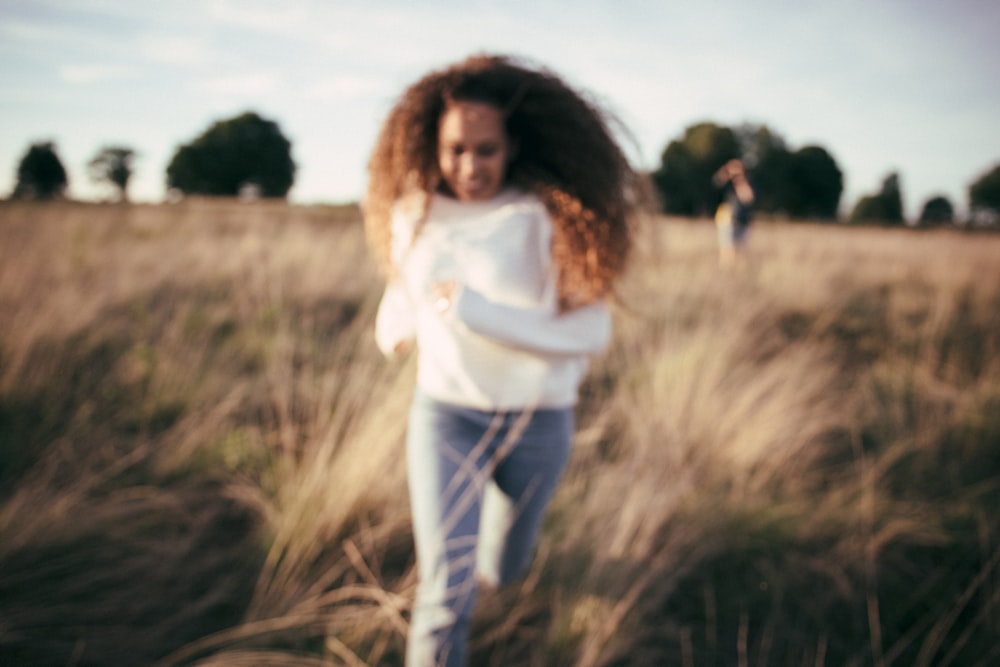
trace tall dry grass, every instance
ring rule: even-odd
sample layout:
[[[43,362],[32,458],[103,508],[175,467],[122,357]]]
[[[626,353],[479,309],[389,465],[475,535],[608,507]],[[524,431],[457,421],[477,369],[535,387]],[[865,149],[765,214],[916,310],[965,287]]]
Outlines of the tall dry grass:
[[[616,338],[583,387],[573,461],[553,505],[532,571],[520,584],[482,597],[473,642],[475,665],[987,665],[998,658],[1000,578],[996,501],[1000,479],[1000,239],[996,237],[764,223],[753,228],[751,264],[743,271],[719,271],[712,225],[661,219],[641,231],[639,251],[616,304]],[[353,208],[195,201],[173,206],[1,205],[0,212],[0,663],[30,665],[400,665],[414,580],[401,442],[413,377],[412,360],[385,362],[375,350],[370,331],[380,288]]]

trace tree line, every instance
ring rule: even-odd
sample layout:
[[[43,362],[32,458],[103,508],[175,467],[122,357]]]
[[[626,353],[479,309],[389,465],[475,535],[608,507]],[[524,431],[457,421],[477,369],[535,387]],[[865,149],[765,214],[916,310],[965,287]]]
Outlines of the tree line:
[[[839,220],[844,175],[833,156],[823,146],[811,145],[794,148],[767,125],[746,124],[734,127],[701,121],[686,128],[680,137],[670,141],[662,152],[658,167],[649,174],[665,213],[684,216],[704,216],[713,213],[723,194],[711,181],[718,168],[733,158],[741,158],[747,167],[756,195],[755,210],[766,216],[796,220]],[[284,198],[294,183],[296,167],[291,155],[291,144],[276,122],[247,111],[232,118],[216,121],[191,141],[178,147],[166,169],[166,183],[169,190],[185,195],[235,196],[248,192],[265,198]],[[17,167],[17,182],[11,198],[51,199],[65,196],[69,178],[52,142],[40,142],[30,145]],[[862,196],[848,213],[847,222],[905,225],[899,173],[887,173],[878,191]],[[112,186],[120,200],[126,201],[137,153],[128,146],[110,145],[102,147],[87,166],[91,180]],[[968,186],[970,222],[995,225],[1000,219],[1000,162]],[[955,205],[943,194],[926,199],[916,222],[926,226],[955,223]]]
[[[215,122],[199,136],[177,148],[166,169],[166,182],[168,189],[186,195],[233,196],[248,192],[267,198],[285,198],[293,183],[296,167],[291,154],[291,144],[276,122],[264,118],[253,112],[246,112],[235,117]],[[38,142],[30,146],[18,165],[17,182],[11,198],[50,199],[64,197],[68,186],[68,177],[53,142]],[[123,146],[104,146],[87,165],[91,180],[112,186],[119,200],[128,201],[128,186],[134,171],[134,164],[137,154],[132,148]]]
[[[730,159],[741,158],[747,167],[756,196],[754,210],[770,217],[797,220],[838,220],[843,189],[843,173],[833,156],[823,146],[809,145],[794,149],[777,133],[765,125],[746,124],[733,128],[710,122],[700,122],[687,127],[682,136],[669,142],[661,155],[659,166],[651,175],[666,213],[685,216],[709,216],[720,203],[723,194],[712,182],[712,174]],[[846,221],[851,223],[905,225],[899,173],[893,172],[886,175],[878,191],[862,196],[849,211]],[[969,208],[971,221],[995,224],[1000,218],[1000,167],[1000,162],[969,185]],[[924,202],[916,223],[931,226],[956,222],[954,205],[945,195],[934,195]]]

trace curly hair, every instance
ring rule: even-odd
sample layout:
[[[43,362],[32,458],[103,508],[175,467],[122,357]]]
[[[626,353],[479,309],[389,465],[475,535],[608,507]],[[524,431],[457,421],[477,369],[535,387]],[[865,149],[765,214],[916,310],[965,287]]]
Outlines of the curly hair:
[[[599,300],[610,292],[615,278],[624,270],[631,244],[631,216],[636,204],[639,181],[610,130],[611,115],[546,69],[529,67],[508,56],[477,55],[427,75],[406,89],[386,118],[369,162],[369,180],[363,208],[366,228],[371,245],[384,270],[392,274],[390,217],[394,204],[415,195],[421,220],[426,217],[430,193],[438,191],[442,182],[437,153],[440,117],[452,102],[478,102],[493,105],[503,113],[507,135],[519,148],[508,166],[506,182],[537,195],[545,205],[553,221],[552,259],[558,268],[559,307],[566,309]]]

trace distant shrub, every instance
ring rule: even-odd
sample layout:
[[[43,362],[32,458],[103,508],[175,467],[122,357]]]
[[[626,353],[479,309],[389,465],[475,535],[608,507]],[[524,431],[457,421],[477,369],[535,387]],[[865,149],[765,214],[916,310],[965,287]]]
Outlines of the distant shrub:
[[[31,145],[20,161],[17,171],[17,183],[12,196],[16,199],[39,199],[44,200],[62,197],[68,185],[67,173],[57,153],[53,142],[39,142]]]
[[[991,220],[995,225],[1000,216],[1000,163],[982,175],[969,186],[969,198],[974,220]]]
[[[266,198],[285,197],[293,184],[296,165],[291,156],[291,145],[275,122],[264,119],[251,111],[230,119],[216,122],[205,132],[189,144],[179,146],[166,170],[168,188],[186,194],[237,196],[248,187],[255,187],[260,196]]]
[[[785,197],[778,203],[793,219],[835,219],[837,215],[843,187],[843,175],[834,158],[821,146],[806,146],[791,154],[791,168],[787,175],[787,184]]]
[[[118,196],[121,201],[127,201],[127,187],[133,173],[133,164],[136,154],[133,149],[123,146],[107,146],[102,148],[88,164],[88,170],[91,178],[95,181],[109,184],[117,190]]]
[[[745,124],[734,129],[711,122],[703,122],[686,127],[683,137],[671,141],[661,155],[660,166],[653,172],[652,177],[662,199],[665,212],[677,215],[697,216],[711,213],[719,203],[722,193],[712,183],[712,176],[721,165],[733,158],[740,158],[748,165],[751,184],[755,192],[754,210],[763,213],[801,219],[832,219],[837,217],[843,186],[842,171],[828,151],[817,145],[809,145],[796,150],[790,149],[782,137],[765,125]]]
[[[671,141],[662,153],[660,166],[653,174],[653,180],[662,198],[665,212],[681,215],[705,215],[714,210],[722,197],[712,182],[712,176],[718,168],[729,160],[740,156],[740,145],[732,129],[708,121],[687,127],[681,139]]]
[[[947,197],[938,195],[931,198],[925,202],[918,221],[921,226],[935,226],[943,224],[950,224],[954,222],[954,208],[951,202]]]
[[[853,223],[880,223],[887,226],[904,224],[899,174],[893,171],[886,176],[882,183],[880,192],[876,194],[863,196],[856,204],[849,217],[849,221]]]

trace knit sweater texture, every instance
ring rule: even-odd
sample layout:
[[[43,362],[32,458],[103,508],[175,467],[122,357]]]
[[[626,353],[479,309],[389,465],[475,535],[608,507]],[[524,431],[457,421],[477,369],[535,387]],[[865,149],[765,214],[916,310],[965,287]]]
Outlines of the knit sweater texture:
[[[576,403],[579,385],[587,370],[589,358],[605,349],[611,334],[611,318],[603,301],[560,313],[556,283],[557,272],[551,258],[552,222],[542,202],[534,195],[510,188],[485,202],[463,202],[441,195],[432,195],[427,217],[414,238],[418,216],[398,206],[392,218],[392,257],[397,276],[387,285],[376,316],[375,337],[380,349],[389,356],[403,343],[417,343],[417,388],[437,400],[483,410],[568,407]],[[443,310],[435,300],[433,285],[451,281],[459,286],[449,307]]]

